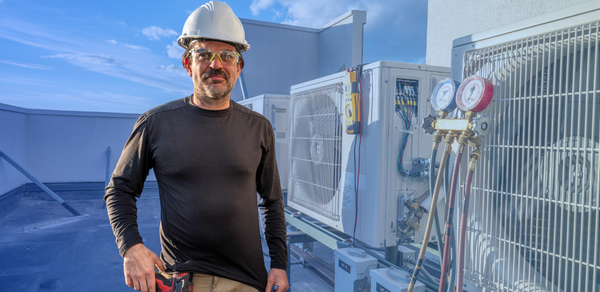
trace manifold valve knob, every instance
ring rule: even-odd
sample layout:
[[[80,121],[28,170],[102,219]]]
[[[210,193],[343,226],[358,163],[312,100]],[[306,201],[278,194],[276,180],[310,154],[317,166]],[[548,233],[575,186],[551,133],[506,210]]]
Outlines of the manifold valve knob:
[[[414,223],[412,227],[413,229],[417,231],[418,230],[420,229],[420,224],[418,223]]]
[[[476,137],[478,137],[482,138],[487,136],[491,131],[491,120],[486,116],[482,115],[478,115],[473,121],[472,123],[473,125],[472,130],[474,133]]]
[[[436,121],[437,119],[435,116],[429,115],[424,118],[423,117],[422,127],[423,131],[428,134],[432,135],[436,130],[433,125]]]

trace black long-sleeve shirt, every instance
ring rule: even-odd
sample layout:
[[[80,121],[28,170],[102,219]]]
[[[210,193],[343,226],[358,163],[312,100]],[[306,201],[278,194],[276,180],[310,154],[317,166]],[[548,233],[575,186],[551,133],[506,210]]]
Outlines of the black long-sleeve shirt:
[[[194,272],[229,278],[249,285],[264,291],[267,279],[262,253],[257,208],[257,191],[263,199],[262,205],[267,209],[265,234],[271,257],[271,268],[286,269],[287,258],[285,217],[281,190],[275,156],[274,135],[269,121],[262,116],[232,101],[228,109],[215,111],[204,110],[191,104],[191,96],[158,107],[143,114],[138,120],[124,148],[105,195],[109,216],[121,256],[132,246],[143,242],[137,227],[136,197],[140,196],[146,178],[150,169],[154,169],[159,188],[161,211],[160,235],[162,248],[161,257],[168,270]]]

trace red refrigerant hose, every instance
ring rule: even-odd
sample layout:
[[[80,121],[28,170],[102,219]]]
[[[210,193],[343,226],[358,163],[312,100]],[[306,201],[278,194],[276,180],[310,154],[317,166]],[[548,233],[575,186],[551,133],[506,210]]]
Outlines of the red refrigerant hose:
[[[463,292],[464,259],[464,254],[466,234],[467,221],[468,209],[470,194],[471,184],[474,173],[476,160],[479,158],[479,151],[478,147],[472,151],[471,156],[471,160],[469,164],[465,185],[465,191],[464,202],[461,219],[459,240],[458,261],[457,269],[458,273],[457,278],[457,292]]]
[[[438,292],[444,292],[446,283],[449,263],[449,252],[453,221],[453,215],[455,200],[456,189],[460,168],[462,157],[463,152],[466,145],[466,141],[461,141],[462,136],[459,140],[459,148],[457,153],[452,175],[450,190],[448,201],[448,212],[446,222],[446,228],[444,246],[442,269],[440,276],[440,284]]]

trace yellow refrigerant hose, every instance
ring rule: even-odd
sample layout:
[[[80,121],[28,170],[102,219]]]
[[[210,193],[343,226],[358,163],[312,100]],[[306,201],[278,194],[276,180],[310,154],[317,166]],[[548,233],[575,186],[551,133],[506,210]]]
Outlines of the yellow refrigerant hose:
[[[434,190],[432,196],[431,206],[429,213],[427,224],[423,241],[418,260],[416,263],[412,278],[407,291],[412,292],[416,282],[425,257],[428,242],[434,220],[438,197],[442,182],[443,174],[441,170],[437,176]],[[440,165],[440,170],[444,169],[452,150],[452,143],[454,142],[454,138],[451,134],[446,134],[445,141],[446,143],[444,153],[443,153]],[[433,150],[437,151],[439,144],[443,138],[439,131],[433,136]],[[431,161],[432,165],[436,162]]]

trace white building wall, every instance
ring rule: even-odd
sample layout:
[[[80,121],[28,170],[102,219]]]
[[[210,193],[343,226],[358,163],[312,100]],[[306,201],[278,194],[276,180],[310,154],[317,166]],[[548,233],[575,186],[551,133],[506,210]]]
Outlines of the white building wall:
[[[289,94],[291,86],[297,84],[338,72],[347,68],[356,66],[362,63],[363,41],[363,28],[366,21],[366,11],[351,10],[318,29],[287,25],[246,19],[241,19],[246,34],[246,38],[251,47],[243,56],[245,60],[245,66],[242,72],[247,92],[247,98],[265,94]],[[232,92],[232,100],[239,101],[243,99],[242,90],[238,81]]]
[[[248,94],[247,98],[263,94],[289,94],[290,87],[298,80],[308,80],[316,78],[318,73],[318,30],[253,20],[241,19],[246,33],[246,38],[251,46],[250,50],[244,53],[245,66],[242,72]],[[238,101],[243,99],[239,81],[232,92],[232,99]]]
[[[363,51],[363,28],[366,21],[366,12],[353,10],[324,25],[319,31],[318,36],[319,43],[318,50],[318,77],[322,77],[345,70],[347,68],[354,67],[362,63]]]
[[[451,54],[452,44],[455,39],[502,26],[550,12],[558,10],[588,1],[589,0],[523,0],[519,1],[513,0],[479,1],[475,0],[428,0],[428,9],[427,43],[426,56],[426,64],[431,65],[451,67]]]

